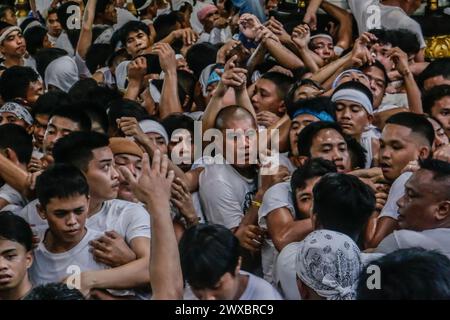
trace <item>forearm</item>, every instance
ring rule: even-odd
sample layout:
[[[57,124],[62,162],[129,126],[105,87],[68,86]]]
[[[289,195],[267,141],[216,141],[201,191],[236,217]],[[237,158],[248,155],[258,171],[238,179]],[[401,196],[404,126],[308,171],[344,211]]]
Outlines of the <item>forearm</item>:
[[[153,294],[152,299],[182,299],[183,291],[183,280],[177,241],[171,219],[169,202],[165,203],[155,203],[150,199],[146,202],[151,218],[151,228],[152,232],[151,245],[152,250],[150,256],[149,273],[152,280],[151,286]]]
[[[307,12],[314,13],[316,13],[321,5],[323,1],[324,0],[310,0],[307,10]]]
[[[404,82],[407,95],[408,103],[409,108],[411,112],[419,114],[423,114],[422,102],[421,97],[421,93],[419,88],[417,84],[411,71],[407,70],[409,71],[404,75]]]
[[[202,118],[202,122],[203,132],[205,132],[209,129],[214,127],[215,120],[218,114],[223,107],[222,104],[222,100],[226,92],[225,87],[220,80],[215,93],[208,104],[205,110]]]
[[[143,286],[147,286],[150,284],[149,263],[149,256],[145,256],[120,267],[96,271],[87,271],[88,285],[90,288],[105,289],[110,289],[125,290]]]
[[[302,67],[304,67],[304,63],[291,51],[281,44],[271,39],[266,39],[265,46],[269,52],[278,62],[282,66],[289,69],[293,70]]]
[[[91,46],[92,40],[92,26],[94,21],[95,15],[95,9],[97,0],[89,0],[84,11],[83,15],[83,19],[81,31],[76,50],[78,54],[81,58],[85,59],[87,52]]]
[[[317,73],[315,72],[319,71],[319,67],[316,62],[315,62],[310,50],[309,49],[305,47],[306,48],[299,48],[298,52],[299,52],[300,57],[305,65],[312,73]]]
[[[247,69],[248,71],[247,75],[247,79],[250,80],[253,73],[257,65],[258,65],[264,61],[264,58],[267,51],[265,47],[261,42],[256,49],[252,54],[247,63]],[[249,80],[248,83],[250,83]]]
[[[182,113],[183,111],[179,99],[178,95],[178,91],[177,76],[176,69],[169,71],[165,74],[161,96],[160,106],[159,110],[161,119],[163,119],[168,116],[174,113]]]
[[[141,87],[141,83],[140,81],[130,80],[127,87],[126,91],[123,98],[135,101],[137,100],[140,92]]]
[[[339,7],[327,1],[323,1],[321,5],[322,9],[323,9],[329,14],[339,21],[339,26],[338,37],[336,45],[344,49],[348,49],[352,41],[352,30],[353,26],[352,17],[346,10]]]
[[[339,59],[328,64],[323,67],[311,77],[311,80],[313,80],[321,84],[331,77],[340,69],[341,69],[351,61],[351,53],[349,53],[345,56],[340,58]]]
[[[294,242],[302,241],[309,233],[313,231],[313,227],[312,224],[311,219],[305,219],[303,220],[299,220],[293,221],[287,225],[275,235],[271,235],[275,248],[280,251],[286,246],[291,243]]]
[[[244,108],[251,113],[256,123],[256,113],[254,109],[253,105],[248,94],[248,92],[245,86],[242,87],[244,88],[236,89],[235,88],[236,101],[237,105],[238,105]]]

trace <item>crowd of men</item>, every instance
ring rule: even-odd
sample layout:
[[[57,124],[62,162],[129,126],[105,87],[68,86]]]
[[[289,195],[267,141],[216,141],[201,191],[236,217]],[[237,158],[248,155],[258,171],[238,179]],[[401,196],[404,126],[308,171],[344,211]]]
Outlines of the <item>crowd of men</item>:
[[[423,4],[421,0],[347,0],[348,10],[325,0],[309,0],[305,12],[286,18],[277,11],[279,0],[133,0],[134,11],[122,0],[31,0],[29,16],[17,20],[14,6],[0,6],[0,299],[224,299],[228,300],[389,299],[450,299],[450,59],[425,60],[425,39],[420,25],[410,16]],[[377,8],[379,21],[373,24],[373,7]]]

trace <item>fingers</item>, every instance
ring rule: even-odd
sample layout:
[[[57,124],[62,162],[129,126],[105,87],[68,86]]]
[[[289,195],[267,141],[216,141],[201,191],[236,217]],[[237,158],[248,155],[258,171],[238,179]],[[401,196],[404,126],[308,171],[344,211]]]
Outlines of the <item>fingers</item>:
[[[93,240],[89,242],[89,243],[92,248],[92,250],[93,252],[97,250],[103,254],[108,251],[109,251],[108,246],[106,245],[102,242],[97,239],[98,240]]]
[[[168,157],[165,153],[162,158],[161,164],[160,167],[160,171],[159,171],[162,176],[165,177],[167,176],[167,173],[169,161]]]
[[[137,185],[137,180],[129,169],[125,166],[120,166],[116,169],[118,169],[124,178],[127,183],[131,186],[133,186]]]
[[[109,231],[107,231],[106,230],[105,235],[113,239],[118,239],[122,237],[115,231],[113,230]]]

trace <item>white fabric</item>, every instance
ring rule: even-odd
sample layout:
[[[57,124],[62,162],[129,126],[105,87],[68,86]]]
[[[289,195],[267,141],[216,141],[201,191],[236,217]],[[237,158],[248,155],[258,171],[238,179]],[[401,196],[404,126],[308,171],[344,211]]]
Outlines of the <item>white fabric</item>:
[[[15,102],[7,102],[1,106],[0,109],[0,115],[6,112],[14,114],[17,118],[22,120],[26,122],[30,126],[33,122],[33,118],[26,108],[23,106]]]
[[[122,8],[116,8],[117,16],[117,22],[114,26],[114,30],[118,30],[120,28],[125,24],[130,21],[136,21],[140,20],[127,10]]]
[[[399,249],[418,247],[428,250],[435,250],[445,255],[450,259],[450,228],[439,228],[435,229],[431,229],[420,232],[409,230],[401,230],[395,231],[384,239],[379,245],[376,250],[377,253],[382,253],[387,254],[395,251]]]
[[[373,139],[380,139],[381,135],[377,128],[375,126],[371,125],[362,133],[360,143],[362,147],[366,150],[366,158],[365,169],[370,168],[372,164],[373,157],[372,142]]]
[[[74,59],[78,69],[79,77],[84,79],[85,78],[90,78],[93,76],[87,67],[86,62],[78,53],[76,53]]]
[[[73,274],[67,269],[71,266],[75,266],[79,268],[81,272],[86,271],[103,270],[108,268],[106,265],[96,262],[93,257],[92,253],[89,252],[89,241],[94,240],[102,236],[102,233],[87,228],[87,232],[81,241],[74,248],[62,253],[52,253],[48,251],[42,241],[34,251],[34,261],[29,273],[32,282],[34,286],[54,282],[58,282]],[[40,236],[44,238],[45,230]]]
[[[78,69],[76,62],[71,57],[67,56],[63,56],[51,62],[47,67],[45,71],[45,77],[46,87],[48,88],[49,85],[52,85],[60,89],[65,92],[68,92],[73,85],[79,80]]]
[[[103,84],[108,87],[110,88],[114,88],[116,85],[116,81],[115,77],[111,71],[109,67],[104,67],[97,70],[97,71],[103,74]]]
[[[202,32],[200,35],[197,43],[208,42],[212,44],[224,43],[232,39],[232,35],[230,27],[225,27],[227,28],[213,28],[210,33]]]
[[[382,5],[379,0],[347,0],[352,13],[357,22],[359,34],[361,34],[375,27],[369,23],[373,21],[373,10],[369,10],[374,6],[379,7],[381,19],[378,28],[393,29],[406,29],[416,34],[420,44],[420,48],[424,48],[426,46],[420,25],[406,14],[402,9],[398,7]]]
[[[249,208],[249,202],[248,195],[255,190],[256,186],[253,179],[248,179],[242,176],[229,164],[213,164],[206,167],[200,175],[199,182],[199,194],[205,216],[209,223],[220,224],[230,229],[238,227],[244,215],[244,211]]]
[[[47,12],[50,7],[52,0],[35,0],[36,10],[40,12],[44,17],[47,16]]]
[[[372,104],[368,96],[359,90],[347,88],[348,89],[343,89],[335,91],[332,96],[331,99],[332,102],[336,102],[342,100],[346,100],[354,102],[360,104],[366,111],[369,115],[373,115],[373,109]]]
[[[204,2],[201,1],[197,1],[196,5],[193,7],[193,11],[190,18],[190,23],[194,31],[198,33],[199,35],[203,30],[203,26],[198,19],[197,14],[202,8],[208,4],[213,4],[212,0],[205,0]]]
[[[389,193],[386,203],[381,212],[378,218],[385,217],[390,217],[396,220],[398,219],[398,208],[397,201],[404,195],[405,191],[405,184],[410,177],[412,176],[413,172],[405,172],[398,177],[394,182],[391,187]]]
[[[75,50],[72,45],[68,37],[67,33],[63,30],[62,32],[56,41],[55,46],[57,48],[59,48],[65,50],[68,54],[70,56],[74,56],[75,54]]]
[[[188,3],[192,6],[194,5],[193,2],[193,0],[172,0],[172,7],[174,11],[179,11],[179,10],[184,3]]]
[[[352,239],[346,235],[341,233],[329,230],[315,230],[306,237],[300,244],[300,248],[297,253],[296,266],[296,271],[297,275],[303,283],[312,289],[320,296],[330,300],[353,300],[356,296],[355,290],[357,285],[357,281],[362,268],[362,264],[359,249]]]
[[[13,211],[17,211],[20,207],[25,207],[27,203],[27,201],[17,190],[13,189],[10,185],[6,184],[4,184],[0,189],[0,198],[5,200],[6,201],[11,205],[15,206]],[[0,210],[1,211],[7,211],[6,205],[5,207]],[[9,209],[13,208],[10,205]]]
[[[281,208],[287,208],[295,220],[295,212],[291,188],[289,182],[282,182],[270,187],[265,193],[262,202],[262,204],[258,211],[258,224],[261,228],[268,229],[266,217],[275,210]],[[272,240],[268,238],[265,238],[261,251],[262,267],[264,278],[265,280],[274,285],[273,272],[274,265],[279,252],[275,247]]]
[[[141,129],[144,133],[156,133],[163,137],[166,145],[169,143],[169,138],[167,132],[163,126],[158,122],[153,120],[146,119],[139,122],[139,125]]]
[[[126,85],[127,75],[128,69],[127,71],[128,66],[131,61],[127,60],[126,61],[122,61],[116,68],[115,73],[116,77],[116,81],[118,89],[122,91],[126,90]]]
[[[295,270],[297,252],[301,246],[300,242],[293,242],[284,247],[277,257],[273,275],[274,281],[280,289],[281,293],[286,300],[302,300],[298,289],[296,278],[296,268]]]

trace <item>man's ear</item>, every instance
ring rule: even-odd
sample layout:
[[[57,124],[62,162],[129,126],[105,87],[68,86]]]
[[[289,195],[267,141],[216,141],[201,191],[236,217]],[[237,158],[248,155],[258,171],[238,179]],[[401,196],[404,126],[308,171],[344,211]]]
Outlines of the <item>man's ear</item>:
[[[17,155],[14,150],[11,149],[11,148],[8,148],[4,149],[4,154],[9,160],[15,164],[20,164],[19,160],[18,159]]]
[[[36,206],[37,211],[40,217],[45,220],[47,219],[47,215],[44,207],[39,203],[37,203]]]
[[[33,251],[31,250],[27,252],[26,253],[26,268],[28,269],[32,266],[33,262]]]
[[[419,158],[422,159],[426,159],[430,156],[431,152],[431,148],[427,146],[422,146],[421,148],[420,146],[419,153]]]
[[[374,116],[370,114],[368,114],[368,120],[371,125],[373,121],[374,120]]]
[[[283,100],[278,107],[277,111],[278,111],[279,114],[283,114],[286,113],[286,106],[284,100]]]
[[[301,164],[299,165],[302,166],[303,166],[309,158],[306,156],[298,156],[297,159],[297,163]]]
[[[441,221],[447,219],[449,216],[450,218],[450,201],[443,201],[438,204],[438,207],[435,215],[435,219],[439,221]]]

